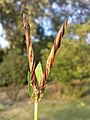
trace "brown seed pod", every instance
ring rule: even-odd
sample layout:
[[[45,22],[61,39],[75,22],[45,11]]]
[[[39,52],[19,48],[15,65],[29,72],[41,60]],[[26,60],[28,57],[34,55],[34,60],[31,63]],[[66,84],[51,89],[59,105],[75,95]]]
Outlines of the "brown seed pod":
[[[67,24],[67,20],[65,20],[64,24],[63,24],[58,33],[54,41],[51,51],[47,60],[47,62],[45,68],[44,75],[43,73],[42,79],[40,85],[40,90],[44,87],[46,80],[46,79],[49,74],[51,68],[54,61],[55,56],[56,52],[60,46],[61,44],[61,40],[65,32]]]
[[[36,87],[36,83],[37,79],[36,81],[35,68],[35,64],[34,55],[33,51],[31,38],[30,33],[30,26],[28,20],[28,18],[26,14],[23,14],[23,23],[25,34],[26,41],[27,53],[29,64],[30,70],[30,74],[32,82],[32,86],[35,87]]]

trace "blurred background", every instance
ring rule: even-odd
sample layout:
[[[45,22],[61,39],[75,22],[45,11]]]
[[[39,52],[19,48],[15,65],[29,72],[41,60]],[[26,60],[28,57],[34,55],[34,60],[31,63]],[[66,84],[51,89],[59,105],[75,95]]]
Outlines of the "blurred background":
[[[23,13],[27,13],[29,17],[29,20],[31,28],[31,37],[33,42],[33,46],[36,62],[41,61],[44,71],[44,67],[51,48],[56,35],[61,26],[64,22],[65,19],[68,19],[68,26],[64,38],[63,38],[61,47],[58,51],[55,58],[54,64],[52,68],[51,72],[47,80],[48,84],[47,85],[45,94],[40,105],[40,120],[89,120],[90,118],[90,0],[0,0],[0,120],[33,120],[33,103],[28,94],[27,82],[28,60],[27,62],[25,39],[23,27],[22,18]]]

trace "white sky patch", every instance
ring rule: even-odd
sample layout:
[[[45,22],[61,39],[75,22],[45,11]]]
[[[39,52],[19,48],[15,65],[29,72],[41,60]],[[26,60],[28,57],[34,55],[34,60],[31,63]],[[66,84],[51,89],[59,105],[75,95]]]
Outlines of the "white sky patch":
[[[90,33],[88,33],[87,36],[86,40],[90,45]]]
[[[3,48],[8,47],[9,43],[6,41],[6,37],[5,32],[1,24],[0,25],[0,46]]]
[[[37,21],[35,22],[41,25],[44,29],[45,35],[49,35],[48,36],[52,35],[52,31],[53,27],[52,25],[49,17],[43,17],[43,20],[42,17],[40,17],[34,21]]]
[[[57,9],[57,7],[60,7],[56,4],[58,3],[53,2],[52,7],[53,9]]]

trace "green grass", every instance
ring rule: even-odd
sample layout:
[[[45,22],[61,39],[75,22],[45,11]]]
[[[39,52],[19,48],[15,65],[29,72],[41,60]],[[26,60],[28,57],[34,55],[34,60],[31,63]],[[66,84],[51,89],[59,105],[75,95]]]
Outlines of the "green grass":
[[[83,99],[81,100],[77,100],[66,102],[52,101],[48,101],[42,100],[44,101],[40,102],[39,107],[39,120],[90,120],[90,103],[89,99]],[[33,106],[32,102],[31,104],[26,104],[26,103],[21,106],[16,106],[3,111],[0,111],[0,120],[33,120]]]

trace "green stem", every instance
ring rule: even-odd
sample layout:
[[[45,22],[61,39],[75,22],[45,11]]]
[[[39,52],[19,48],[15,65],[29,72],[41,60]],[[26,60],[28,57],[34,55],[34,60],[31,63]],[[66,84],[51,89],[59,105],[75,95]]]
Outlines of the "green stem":
[[[38,102],[35,101],[34,104],[34,120],[38,120]]]

